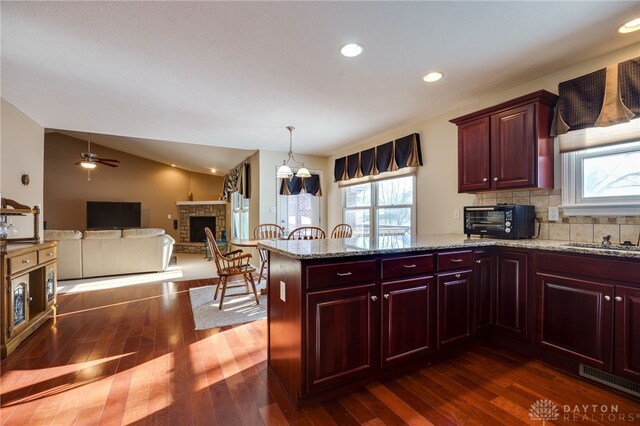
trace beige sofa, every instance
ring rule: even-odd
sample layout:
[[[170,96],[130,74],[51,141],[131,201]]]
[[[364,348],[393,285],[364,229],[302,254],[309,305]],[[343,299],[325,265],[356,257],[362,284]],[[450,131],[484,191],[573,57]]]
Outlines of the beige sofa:
[[[150,228],[140,229],[86,231],[82,233],[74,230],[45,230],[45,241],[54,240],[58,242],[58,280],[159,271],[164,271],[168,266],[175,240],[169,235],[165,234],[164,229]]]

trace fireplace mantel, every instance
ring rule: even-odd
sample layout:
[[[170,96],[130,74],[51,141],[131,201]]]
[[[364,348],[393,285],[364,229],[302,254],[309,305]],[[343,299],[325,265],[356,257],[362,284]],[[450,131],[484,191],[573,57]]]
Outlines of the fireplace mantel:
[[[193,205],[211,205],[222,204],[226,204],[226,201],[218,200],[213,200],[209,201],[180,201],[176,202],[176,205],[188,205],[186,206]]]

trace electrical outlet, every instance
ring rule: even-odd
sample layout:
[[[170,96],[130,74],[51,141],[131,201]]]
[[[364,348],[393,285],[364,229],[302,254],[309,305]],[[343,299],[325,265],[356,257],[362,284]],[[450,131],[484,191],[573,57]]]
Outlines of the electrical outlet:
[[[172,219],[172,215],[170,214],[168,214],[167,217],[167,219]]]
[[[551,221],[558,221],[559,219],[559,207],[549,207],[548,210],[548,219]]]
[[[281,281],[280,282],[280,299],[284,302],[286,302],[286,295],[285,286],[285,282]]]
[[[457,209],[456,208],[453,212],[453,217],[455,220],[459,220],[460,218],[460,211]]]

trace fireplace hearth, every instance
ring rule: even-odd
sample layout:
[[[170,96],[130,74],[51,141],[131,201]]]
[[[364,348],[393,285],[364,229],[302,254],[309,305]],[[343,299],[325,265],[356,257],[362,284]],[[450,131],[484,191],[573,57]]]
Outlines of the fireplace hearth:
[[[221,239],[222,235],[221,231],[226,229],[226,203],[222,201],[188,201],[184,202],[177,202],[178,212],[179,239],[174,246],[174,250],[179,253],[206,253],[205,244],[206,236],[204,233],[204,227],[210,227],[217,241]]]

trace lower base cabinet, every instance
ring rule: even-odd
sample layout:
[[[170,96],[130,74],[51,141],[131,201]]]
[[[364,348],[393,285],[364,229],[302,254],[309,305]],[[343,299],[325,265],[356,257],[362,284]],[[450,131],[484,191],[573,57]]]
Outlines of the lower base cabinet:
[[[536,276],[535,283],[538,326],[536,340],[539,347],[579,362],[636,382],[640,382],[640,286],[638,262],[571,255],[549,254],[536,255]],[[635,283],[639,286],[623,285],[624,282]]]
[[[435,350],[435,328],[436,290],[434,277],[430,276],[422,278],[392,282],[382,283],[382,366],[395,364],[408,358],[425,354]]]
[[[469,270],[438,274],[438,348],[445,348],[469,338],[472,332],[472,272]]]
[[[325,388],[350,379],[356,379],[371,374],[379,365],[379,354],[378,325],[380,304],[375,283],[344,288],[316,292],[307,294],[307,315],[308,331],[307,342],[308,352],[307,363],[308,367],[307,386],[309,391]]]
[[[526,338],[527,324],[527,291],[528,269],[528,253],[499,250],[495,256],[496,273],[495,298],[495,328]]]

